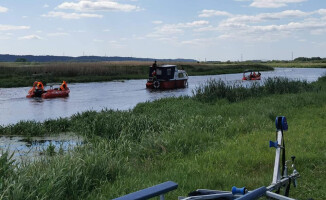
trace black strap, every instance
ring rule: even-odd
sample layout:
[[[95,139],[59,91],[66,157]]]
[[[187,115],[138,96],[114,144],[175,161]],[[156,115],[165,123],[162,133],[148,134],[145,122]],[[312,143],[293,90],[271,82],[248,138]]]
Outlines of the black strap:
[[[285,141],[284,137],[283,130],[281,130],[282,132],[283,143],[282,146],[283,146],[282,151],[282,178],[284,176],[285,170],[286,155],[285,152]]]
[[[288,197],[289,195],[290,188],[291,182],[291,178],[289,178],[289,181],[285,191],[285,196]]]

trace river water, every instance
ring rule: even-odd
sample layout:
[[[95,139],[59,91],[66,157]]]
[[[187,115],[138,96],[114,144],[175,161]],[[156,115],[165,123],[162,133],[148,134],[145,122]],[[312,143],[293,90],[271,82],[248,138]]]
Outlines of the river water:
[[[70,91],[70,96],[66,98],[48,99],[27,99],[26,95],[30,87],[8,88],[0,88],[0,125],[5,126],[10,124],[14,124],[22,120],[30,120],[43,121],[47,119],[53,119],[61,117],[69,117],[76,113],[91,110],[99,111],[103,109],[126,110],[131,109],[139,103],[158,99],[166,97],[188,95],[192,95],[192,90],[201,84],[203,84],[209,79],[220,79],[232,83],[238,82],[242,84],[248,84],[248,81],[241,81],[242,73],[236,74],[219,75],[207,76],[189,76],[189,88],[164,91],[152,91],[145,88],[146,80],[134,80],[107,82],[85,83],[68,84]],[[315,81],[323,75],[326,75],[326,69],[314,68],[276,68],[275,71],[266,72],[262,72],[262,81],[268,77],[287,77],[293,79],[306,80],[309,82]]]

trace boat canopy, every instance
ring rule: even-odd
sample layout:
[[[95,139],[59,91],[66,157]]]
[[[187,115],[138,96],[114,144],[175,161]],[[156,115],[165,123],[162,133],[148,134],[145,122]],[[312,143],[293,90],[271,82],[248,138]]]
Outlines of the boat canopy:
[[[172,79],[174,78],[174,74],[177,69],[178,68],[174,65],[164,65],[162,66],[156,67],[156,69],[155,69],[152,67],[149,68],[149,77],[153,77],[153,73],[154,69],[156,71],[156,75],[157,79],[161,79],[166,80]]]
[[[242,73],[255,72],[259,72],[259,70],[254,70],[248,69],[246,70]]]

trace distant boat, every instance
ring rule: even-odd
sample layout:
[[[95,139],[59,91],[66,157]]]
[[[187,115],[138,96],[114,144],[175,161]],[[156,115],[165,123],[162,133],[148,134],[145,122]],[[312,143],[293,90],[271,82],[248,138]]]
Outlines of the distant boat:
[[[242,80],[261,80],[261,74],[258,70],[257,72],[252,70],[246,70],[243,72],[243,76]]]
[[[170,89],[183,88],[187,87],[188,83],[188,75],[185,70],[179,70],[176,65],[163,65],[161,66],[155,68],[150,66],[149,70],[149,76],[148,80],[146,84],[146,88],[153,89]]]

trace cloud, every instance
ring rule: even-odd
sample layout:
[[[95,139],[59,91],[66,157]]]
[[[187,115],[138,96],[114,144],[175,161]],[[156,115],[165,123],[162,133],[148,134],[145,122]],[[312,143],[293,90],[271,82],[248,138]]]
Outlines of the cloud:
[[[63,36],[67,36],[70,34],[63,32],[58,32],[54,33],[48,33],[47,36],[54,37]]]
[[[326,15],[326,9],[320,9],[315,12],[321,15]]]
[[[191,28],[200,27],[204,25],[208,25],[209,23],[208,21],[202,20],[198,20],[200,21],[195,21],[186,23],[168,24],[166,24],[156,27],[154,32],[147,35],[147,37],[158,37],[162,38],[167,36],[170,35],[184,34],[184,29]]]
[[[77,11],[81,12],[98,11],[122,11],[124,12],[137,11],[141,9],[137,6],[132,5],[128,4],[122,4],[109,0],[98,0],[94,1],[88,0],[82,0],[76,3],[74,2],[65,2],[61,4],[56,8],[61,9],[68,9]]]
[[[21,26],[7,25],[1,25],[0,23],[0,31],[4,31],[19,30],[23,30],[30,29],[30,27],[28,26]]]
[[[21,37],[20,37],[17,39],[24,40],[41,40],[42,38],[40,36],[36,35],[29,35]]]
[[[105,41],[103,40],[97,39],[93,39],[93,42],[97,43],[101,43]]]
[[[0,13],[4,13],[8,11],[8,8],[0,6]]]
[[[156,21],[152,21],[153,24],[162,24],[164,22],[157,20]]]
[[[57,12],[52,11],[47,14],[42,15],[42,17],[56,17],[66,19],[73,19],[90,18],[101,18],[104,16],[96,14],[82,13],[73,13]]]
[[[305,17],[314,13],[309,13],[298,10],[285,10],[285,11],[274,13],[262,13],[255,15],[236,15],[227,19],[226,21],[232,23],[230,22],[257,23],[267,21],[275,20],[279,20],[287,18],[300,18]]]
[[[196,28],[195,32],[202,32],[199,34],[205,34],[205,32],[216,32],[216,38],[223,40],[229,39],[230,40],[237,40],[249,42],[256,42],[261,41],[263,42],[278,41],[285,38],[295,38],[302,39],[302,35],[306,38],[307,34],[316,35],[322,35],[326,33],[326,9],[321,9],[309,12],[305,12],[298,10],[286,10],[281,12],[267,13],[262,13],[254,15],[231,15],[226,19],[222,20],[216,25],[209,24]],[[194,41],[183,42],[188,44],[193,43],[199,43],[199,39]]]
[[[250,5],[251,7],[262,8],[278,8],[287,6],[290,3],[298,3],[306,1],[307,0],[253,0],[253,1]]]
[[[199,17],[206,17],[221,16],[231,16],[231,14],[227,12],[223,11],[215,10],[202,10],[200,14],[199,13]]]
[[[48,8],[49,6],[50,5],[46,4],[42,6],[45,8]]]

